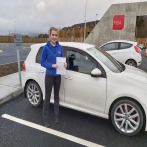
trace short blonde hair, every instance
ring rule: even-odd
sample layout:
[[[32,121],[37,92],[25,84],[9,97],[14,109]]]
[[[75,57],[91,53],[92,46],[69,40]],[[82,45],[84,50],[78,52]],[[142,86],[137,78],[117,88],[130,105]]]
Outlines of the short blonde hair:
[[[53,27],[51,27],[49,33],[51,36],[51,33],[54,29],[54,31],[58,31],[57,28]]]

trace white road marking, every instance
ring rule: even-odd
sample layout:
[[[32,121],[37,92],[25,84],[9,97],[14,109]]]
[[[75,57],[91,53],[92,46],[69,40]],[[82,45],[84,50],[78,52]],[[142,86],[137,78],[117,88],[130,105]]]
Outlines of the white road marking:
[[[100,145],[99,145],[83,139],[70,135],[69,135],[65,133],[60,132],[49,128],[47,128],[43,126],[27,121],[11,116],[7,114],[3,114],[2,117],[4,118],[18,123],[32,128],[48,133],[59,137],[73,142],[86,146],[91,147],[105,147]]]

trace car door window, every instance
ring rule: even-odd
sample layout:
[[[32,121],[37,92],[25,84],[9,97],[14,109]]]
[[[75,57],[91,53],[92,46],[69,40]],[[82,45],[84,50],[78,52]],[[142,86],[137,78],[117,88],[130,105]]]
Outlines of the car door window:
[[[117,50],[119,45],[119,43],[110,43],[108,44],[107,44],[101,47],[101,49],[105,50],[106,51]]]
[[[67,60],[67,66],[68,64],[67,70],[75,71],[78,72],[86,74],[91,74],[91,71],[96,68],[96,67],[95,63],[92,62],[88,57],[88,56],[83,54],[76,51],[67,50],[67,56],[66,54],[67,58],[66,56]]]
[[[133,46],[131,45],[133,44],[125,43],[121,43],[120,45],[120,49],[127,49]]]
[[[36,59],[36,63],[39,63],[40,65],[41,53],[42,55],[43,46],[41,47],[40,48],[37,54]]]

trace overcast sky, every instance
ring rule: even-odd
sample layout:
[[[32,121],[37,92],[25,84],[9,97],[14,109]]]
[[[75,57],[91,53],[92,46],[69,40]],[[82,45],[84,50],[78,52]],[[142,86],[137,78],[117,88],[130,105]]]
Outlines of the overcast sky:
[[[75,24],[82,23],[84,22],[85,10],[85,4],[86,0],[0,0],[0,35],[3,34],[8,34],[10,29],[10,33],[14,32],[16,25],[16,32],[23,33],[21,34],[38,33],[47,33],[49,28],[49,26],[54,26],[58,28],[61,28],[71,26]],[[97,16],[97,20],[99,20],[104,14],[111,5],[111,4],[133,2],[140,2],[143,0],[87,0],[87,11],[86,20],[87,22],[96,20],[96,14],[98,14]]]

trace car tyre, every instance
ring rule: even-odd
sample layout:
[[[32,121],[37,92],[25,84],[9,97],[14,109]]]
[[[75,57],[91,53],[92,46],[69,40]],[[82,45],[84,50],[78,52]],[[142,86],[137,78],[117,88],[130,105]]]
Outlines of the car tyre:
[[[137,65],[135,61],[131,59],[127,61],[126,62],[125,64],[132,66],[137,67]]]
[[[122,134],[127,136],[131,136],[135,135],[141,131],[144,124],[145,118],[142,110],[140,106],[135,102],[131,100],[125,99],[127,100],[120,100],[115,103],[112,108],[111,113],[111,120],[113,125],[118,132]]]
[[[37,107],[41,105],[43,101],[43,97],[41,89],[39,85],[34,81],[30,81],[27,85],[26,87],[26,91],[24,92],[26,92],[26,96],[32,106]]]

